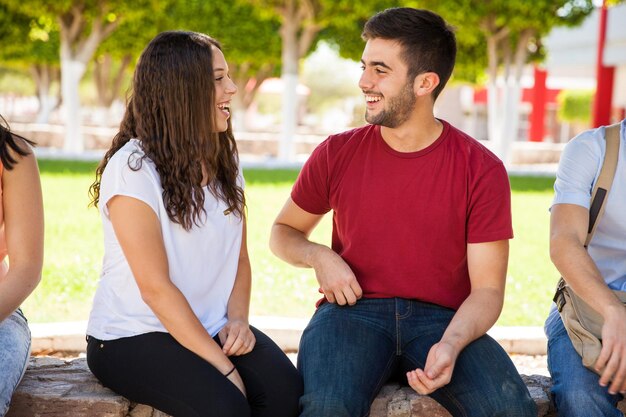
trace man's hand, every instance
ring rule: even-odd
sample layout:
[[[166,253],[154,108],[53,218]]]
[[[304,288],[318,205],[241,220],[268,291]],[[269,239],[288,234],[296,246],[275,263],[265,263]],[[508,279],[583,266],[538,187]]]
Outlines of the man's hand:
[[[316,273],[316,277],[323,293],[329,302],[341,305],[354,305],[362,296],[363,292],[353,272],[343,259],[331,249],[320,245],[315,248],[315,252],[312,256],[311,263]]]
[[[621,305],[617,305],[605,315],[605,321],[602,330],[602,349],[595,366],[598,371],[602,373],[599,381],[600,385],[605,386],[610,384],[609,393],[614,394],[626,392],[626,309]]]
[[[418,368],[412,371],[407,372],[407,379],[410,386],[418,393],[423,395],[427,395],[444,386],[450,382],[455,363],[458,355],[453,346],[445,342],[440,342],[432,346],[429,352],[424,370]]]
[[[226,356],[239,356],[249,353],[254,348],[256,340],[254,335],[250,329],[249,324],[241,320],[229,320],[227,323],[218,334],[220,340],[223,346],[222,350]]]

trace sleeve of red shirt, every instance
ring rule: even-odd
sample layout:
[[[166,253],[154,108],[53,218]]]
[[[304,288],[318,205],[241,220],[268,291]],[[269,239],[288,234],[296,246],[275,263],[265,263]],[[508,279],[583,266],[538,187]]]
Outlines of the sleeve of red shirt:
[[[292,189],[291,196],[296,205],[307,212],[318,215],[325,214],[331,210],[329,199],[329,150],[328,152],[330,138],[320,144],[312,153],[303,167]]]
[[[502,162],[486,168],[483,172],[479,172],[473,183],[469,203],[467,221],[467,243],[480,243],[500,240],[511,239],[513,235],[511,209],[511,191],[508,176]]]

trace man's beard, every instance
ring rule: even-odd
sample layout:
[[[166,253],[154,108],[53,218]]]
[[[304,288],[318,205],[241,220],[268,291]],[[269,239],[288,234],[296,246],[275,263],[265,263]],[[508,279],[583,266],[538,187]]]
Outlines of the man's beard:
[[[410,115],[413,110],[416,100],[412,85],[411,83],[407,83],[398,95],[384,100],[388,101],[388,106],[375,115],[370,115],[366,109],[365,119],[369,123],[375,125],[379,125],[390,128],[395,128],[399,126],[409,119]]]

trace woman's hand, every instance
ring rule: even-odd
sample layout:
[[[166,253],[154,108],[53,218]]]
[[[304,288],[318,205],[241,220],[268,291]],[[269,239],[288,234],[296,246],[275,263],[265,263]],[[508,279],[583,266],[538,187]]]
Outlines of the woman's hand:
[[[254,348],[256,340],[254,335],[251,330],[248,323],[242,320],[229,320],[219,333],[219,339],[223,346],[222,351],[228,356],[239,356],[249,353]]]

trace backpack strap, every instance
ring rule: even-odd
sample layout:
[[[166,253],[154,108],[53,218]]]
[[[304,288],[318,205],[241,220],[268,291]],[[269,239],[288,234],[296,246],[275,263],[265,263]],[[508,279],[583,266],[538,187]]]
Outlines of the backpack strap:
[[[621,123],[618,123],[605,127],[606,150],[604,159],[600,174],[592,192],[588,232],[584,247],[588,246],[597,227],[598,221],[604,212],[606,199],[610,190],[615,174],[619,153]]]

